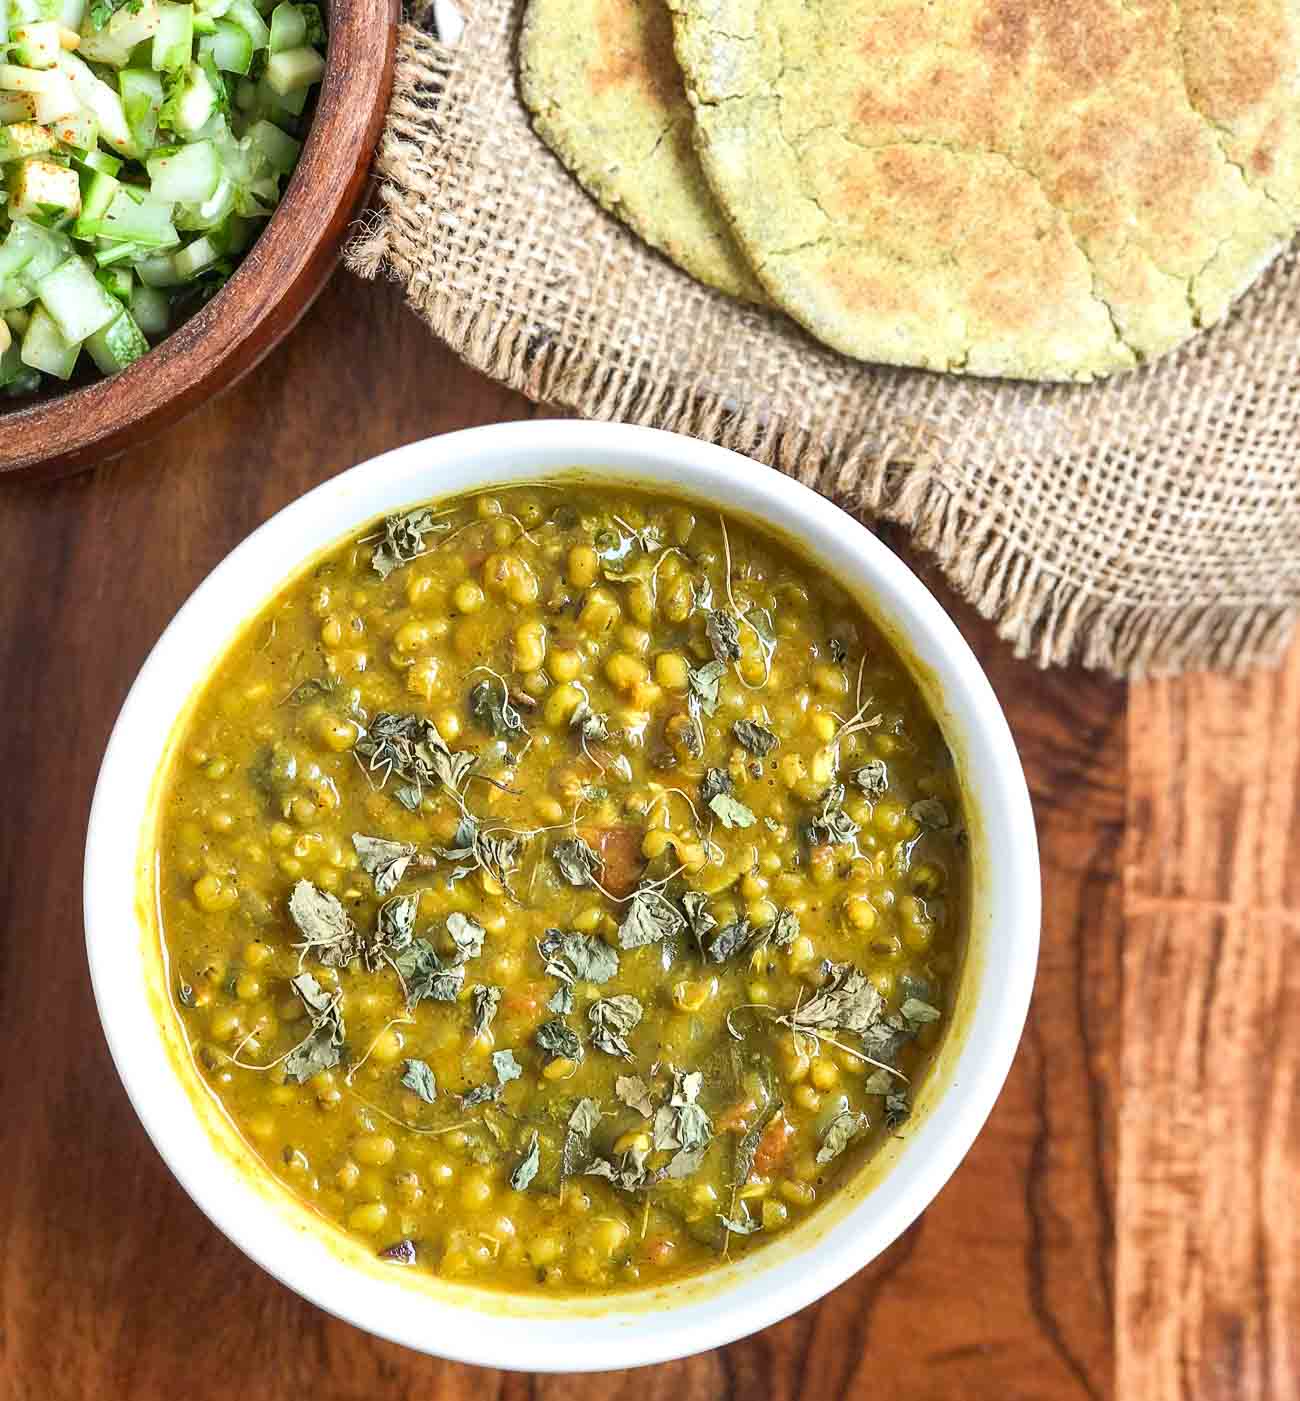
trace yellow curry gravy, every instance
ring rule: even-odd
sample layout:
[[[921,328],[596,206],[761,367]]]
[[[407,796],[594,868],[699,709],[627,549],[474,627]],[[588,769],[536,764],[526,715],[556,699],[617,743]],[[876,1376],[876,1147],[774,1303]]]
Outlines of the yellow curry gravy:
[[[819,1207],[888,1134],[905,1134],[914,1092],[950,1019],[965,934],[965,846],[961,796],[947,746],[903,665],[858,605],[832,580],[754,525],[665,495],[576,482],[500,489],[403,513],[358,533],[284,587],[244,631],[201,691],[165,780],[158,833],[159,909],[176,1006],[202,1078],[270,1172],[316,1211],[394,1265],[512,1291],[589,1292],[662,1282],[761,1246]]]

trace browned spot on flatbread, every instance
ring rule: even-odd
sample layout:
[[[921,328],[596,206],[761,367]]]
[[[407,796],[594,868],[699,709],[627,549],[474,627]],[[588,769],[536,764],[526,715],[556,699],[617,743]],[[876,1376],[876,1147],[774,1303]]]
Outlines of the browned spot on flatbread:
[[[954,202],[963,194],[963,175],[955,157],[949,157],[925,147],[897,146],[883,151],[874,163],[876,189],[867,207],[871,223],[888,220],[919,232],[959,216]],[[894,251],[910,259],[910,237],[905,237],[902,246]]]
[[[1300,21],[1285,0],[1239,0],[1234,6],[1223,5],[1217,0],[1179,0],[1187,96],[1204,118],[1218,128],[1217,140],[1227,142],[1235,159],[1255,177],[1274,178],[1285,171],[1289,159],[1285,154],[1294,141],[1297,50],[1300,46]],[[1229,135],[1247,133],[1261,116],[1265,118],[1246,145]]]
[[[997,59],[1020,64],[1027,54],[1030,36],[1030,17],[1027,0],[993,0],[992,4],[976,18],[973,29],[976,48]]]
[[[859,50],[862,58],[872,63],[915,50],[918,46],[933,41],[943,30],[942,12],[939,7],[922,0],[909,6],[901,6],[884,13],[872,14],[861,35]]]
[[[883,252],[909,262],[915,254],[915,236],[925,231],[917,225],[917,218],[928,223],[934,210],[950,210],[955,190],[951,160],[936,159],[933,149],[898,145],[867,153],[858,152],[831,166],[821,196],[824,208],[842,226],[872,229]]]
[[[992,232],[977,238],[968,253],[981,269],[981,276],[968,280],[968,305],[975,318],[997,326],[1003,334],[1034,332],[1053,315],[1042,289],[1056,286],[1078,262],[1080,256],[1062,218],[1037,203],[1028,187],[1011,179],[999,184],[1007,208],[1017,211],[1020,219],[1016,232],[1008,236]]]
[[[1284,125],[1280,114],[1271,120],[1261,134],[1260,140],[1250,155],[1248,165],[1254,174],[1266,178],[1273,175],[1277,166],[1276,153],[1285,140]]]
[[[600,60],[588,68],[588,80],[594,97],[602,97],[612,88],[625,84],[637,87],[664,107],[682,96],[682,87],[673,52],[671,17],[667,5],[658,0],[653,3],[630,3],[612,0],[600,10],[597,22]]]
[[[859,125],[873,133],[892,126],[900,137],[969,146],[995,147],[1016,121],[1017,85],[1022,80],[1032,38],[1032,0],[989,0],[958,35],[951,16],[941,4],[917,4],[879,16],[866,29],[858,47],[863,61],[853,116]],[[919,52],[934,55],[929,63],[915,64],[912,57]]]
[[[1057,99],[1079,100],[1103,88],[1131,61],[1158,67],[1168,61],[1164,47],[1153,42],[1153,25],[1149,19],[1141,20],[1125,11],[1119,0],[1051,0],[1035,7],[1035,31],[1043,49],[1042,67],[1050,73],[1058,90]]]
[[[1189,64],[1188,87],[1197,105],[1208,111],[1215,120],[1226,123],[1265,102],[1286,79],[1280,55],[1293,52],[1297,37],[1294,26],[1287,24],[1281,9],[1268,4],[1251,5],[1245,15],[1235,10],[1224,14],[1203,3],[1190,3],[1182,14],[1184,41],[1194,44],[1193,61]]]
[[[1229,76],[1227,82],[1235,107],[1239,110],[1251,108],[1261,103],[1281,82],[1283,74],[1276,52],[1257,50],[1253,43],[1225,55]]]
[[[896,286],[873,274],[865,272],[856,258],[850,252],[833,254],[827,261],[825,269],[827,278],[841,307],[852,312],[870,311],[876,314],[901,314],[910,309],[900,297]]]
[[[894,127],[901,138],[929,139],[941,145],[946,140],[970,146],[994,147],[1007,121],[1001,106],[1002,95],[997,86],[980,77],[962,73],[950,67],[941,65],[919,76],[907,86],[886,91],[869,82],[859,89],[854,118],[866,130]]]

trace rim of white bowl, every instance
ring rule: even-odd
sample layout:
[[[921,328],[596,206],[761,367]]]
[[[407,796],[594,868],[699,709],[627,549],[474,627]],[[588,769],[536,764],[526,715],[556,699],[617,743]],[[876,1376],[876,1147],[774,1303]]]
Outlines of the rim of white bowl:
[[[783,1319],[828,1293],[877,1256],[921,1214],[965,1156],[1002,1089],[1023,1029],[1037,963],[1041,903],[1036,835],[1027,785],[1005,717],[979,664],[948,615],[906,565],[842,510],[793,479],[713,444],[645,427],[558,419],[490,425],[411,443],[351,468],[286,506],[246,538],[200,584],[159,638],[127,696],[107,746],[89,816],[83,893],[88,957],[96,1002],[115,1066],[143,1127],[176,1179],[217,1228],[265,1270],[317,1306],[381,1337],[436,1356],[498,1368],[549,1372],[609,1370],[665,1361],[724,1345]],[[254,1161],[234,1163],[179,1074],[149,990],[151,952],[137,912],[140,835],[152,801],[154,774],[177,714],[240,627],[306,558],[367,520],[413,501],[572,471],[673,490],[752,516],[783,532],[856,594],[871,614],[905,639],[910,661],[927,671],[966,777],[965,792],[988,850],[982,898],[991,927],[981,935],[981,966],[962,975],[979,986],[942,1089],[879,1182],[834,1210],[839,1193],[785,1240],[682,1285],[584,1300],[539,1301],[404,1279],[399,1271],[362,1267],[326,1229],[307,1229],[303,1213]],[[194,625],[217,617],[218,646],[201,645]],[[815,1232],[817,1217],[833,1217],[831,1229]]]

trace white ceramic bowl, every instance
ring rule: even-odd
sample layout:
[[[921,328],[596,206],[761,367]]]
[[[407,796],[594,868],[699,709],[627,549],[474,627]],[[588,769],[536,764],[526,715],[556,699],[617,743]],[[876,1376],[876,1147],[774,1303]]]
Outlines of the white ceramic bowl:
[[[793,480],[722,449],[680,436],[630,426],[566,421],[533,421],[464,431],[397,449],[324,483],[261,526],[208,575],[158,641],[125,702],[103,761],[90,817],[85,868],[86,941],[97,1004],[117,1068],[143,1125],[175,1176],[216,1226],[260,1265],[315,1304],[361,1327],[420,1351],[483,1365],[542,1371],[605,1370],[661,1361],[719,1346],[778,1321],[830,1291],[887,1247],[933,1199],[970,1147],[1004,1082],[1026,1017],[1039,944],[1040,894],[1035,829],[1022,769],[1003,714],[974,656],[937,602],[894,555],[846,514]],[[139,892],[152,886],[148,849],[155,776],[169,749],[177,717],[243,622],[266,602],[294,566],[379,513],[436,496],[548,476],[576,466],[596,478],[636,480],[759,518],[797,541],[857,596],[887,633],[898,637],[955,755],[967,794],[973,877],[970,945],[952,1027],[904,1137],[891,1140],[857,1180],[765,1249],[694,1280],[591,1301],[508,1297],[389,1266],[313,1218],[258,1166],[193,1070],[168,1000],[157,935]]]

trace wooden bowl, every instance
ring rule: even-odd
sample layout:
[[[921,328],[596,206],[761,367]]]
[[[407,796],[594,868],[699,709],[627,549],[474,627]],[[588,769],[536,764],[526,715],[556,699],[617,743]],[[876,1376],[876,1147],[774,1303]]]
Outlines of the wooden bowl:
[[[145,441],[228,387],[254,368],[299,320],[335,269],[343,236],[366,191],[369,167],[391,91],[398,0],[328,0],[329,34],[326,70],[300,160],[280,205],[224,288],[206,305],[138,361],[111,377],[0,410],[0,477],[51,477],[86,467]]]

